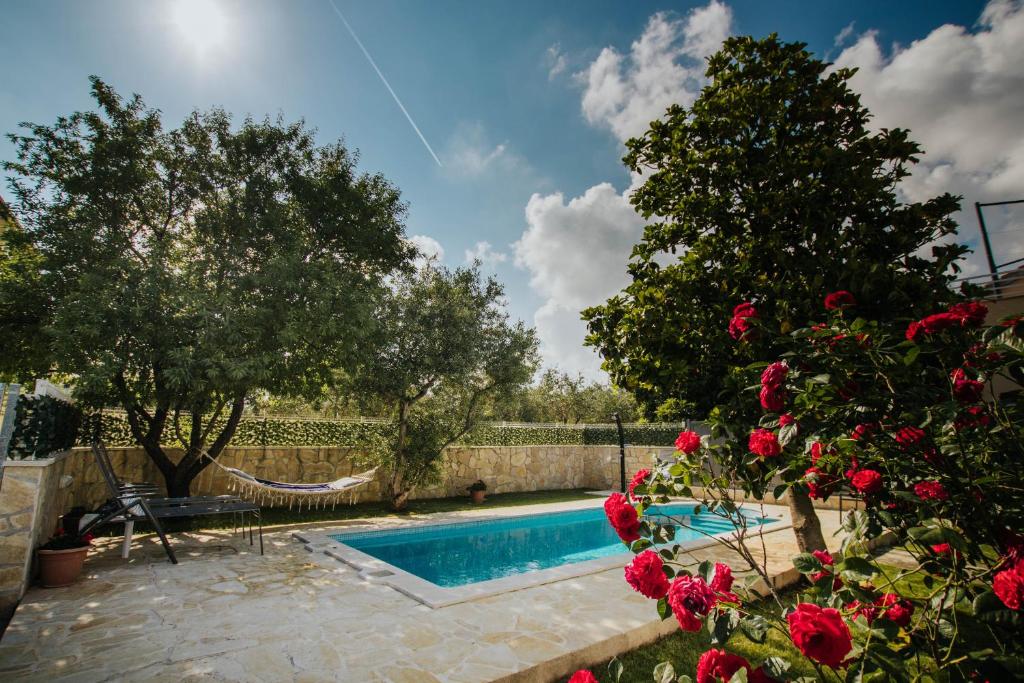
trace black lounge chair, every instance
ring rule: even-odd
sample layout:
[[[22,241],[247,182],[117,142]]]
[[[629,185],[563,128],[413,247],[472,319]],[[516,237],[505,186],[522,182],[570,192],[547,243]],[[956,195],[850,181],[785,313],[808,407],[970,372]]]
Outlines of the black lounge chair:
[[[152,524],[171,562],[177,565],[177,560],[160,523],[160,519],[191,518],[201,516],[231,514],[236,517],[241,516],[243,535],[245,531],[246,514],[251,515],[248,526],[250,545],[254,543],[252,517],[257,521],[259,531],[260,553],[263,554],[262,522],[259,505],[231,496],[172,498],[156,496],[152,485],[124,484],[118,481],[102,444],[94,444],[93,452],[112,497],[78,532],[82,535],[102,525],[113,523],[123,523],[126,532],[121,555],[127,559],[135,521],[146,521]]]

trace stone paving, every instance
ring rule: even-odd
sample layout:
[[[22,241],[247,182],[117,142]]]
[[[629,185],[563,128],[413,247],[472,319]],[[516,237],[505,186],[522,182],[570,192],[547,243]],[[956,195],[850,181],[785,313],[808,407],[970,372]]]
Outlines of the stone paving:
[[[53,681],[344,681],[419,682],[550,681],[674,631],[674,620],[660,622],[652,603],[629,589],[619,568],[432,610],[385,585],[363,581],[345,565],[322,554],[310,553],[290,535],[294,527],[265,534],[265,556],[231,533],[176,534],[173,539],[181,564],[171,566],[152,537],[137,538],[129,561],[118,558],[119,539],[104,540],[90,555],[82,580],[68,588],[29,590],[0,643],[0,680]],[[783,575],[793,570],[788,560],[797,551],[791,529],[765,534],[770,574]],[[600,504],[600,500],[535,506],[537,512]],[[694,552],[696,557],[729,561],[728,550],[710,548]],[[821,510],[822,524],[828,536],[838,527],[838,513]],[[391,518],[350,522],[329,528],[350,528],[354,524],[392,525],[402,523]],[[495,509],[436,515],[438,520],[495,513]]]

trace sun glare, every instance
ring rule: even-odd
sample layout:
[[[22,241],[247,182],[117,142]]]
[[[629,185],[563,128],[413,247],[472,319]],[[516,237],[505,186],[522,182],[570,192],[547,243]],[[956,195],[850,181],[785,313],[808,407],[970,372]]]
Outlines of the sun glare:
[[[171,6],[171,19],[178,31],[183,44],[189,48],[198,58],[205,59],[213,52],[223,48],[228,41],[229,35],[229,21],[222,5],[218,0],[174,0]]]

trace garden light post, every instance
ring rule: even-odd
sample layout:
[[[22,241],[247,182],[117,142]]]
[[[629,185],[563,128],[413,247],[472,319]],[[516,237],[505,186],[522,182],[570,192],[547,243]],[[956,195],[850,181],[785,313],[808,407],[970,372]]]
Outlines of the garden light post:
[[[627,492],[626,482],[625,451],[624,433],[620,416],[618,412],[612,414],[613,419],[614,418],[617,429],[620,453],[620,486],[622,494]]]

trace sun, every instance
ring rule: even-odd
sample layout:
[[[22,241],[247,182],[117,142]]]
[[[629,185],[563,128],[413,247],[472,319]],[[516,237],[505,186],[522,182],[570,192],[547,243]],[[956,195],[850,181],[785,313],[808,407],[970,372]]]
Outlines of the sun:
[[[228,16],[219,0],[173,0],[171,7],[171,20],[177,30],[182,43],[199,59],[205,59],[213,53],[224,48],[228,41],[230,24]]]

